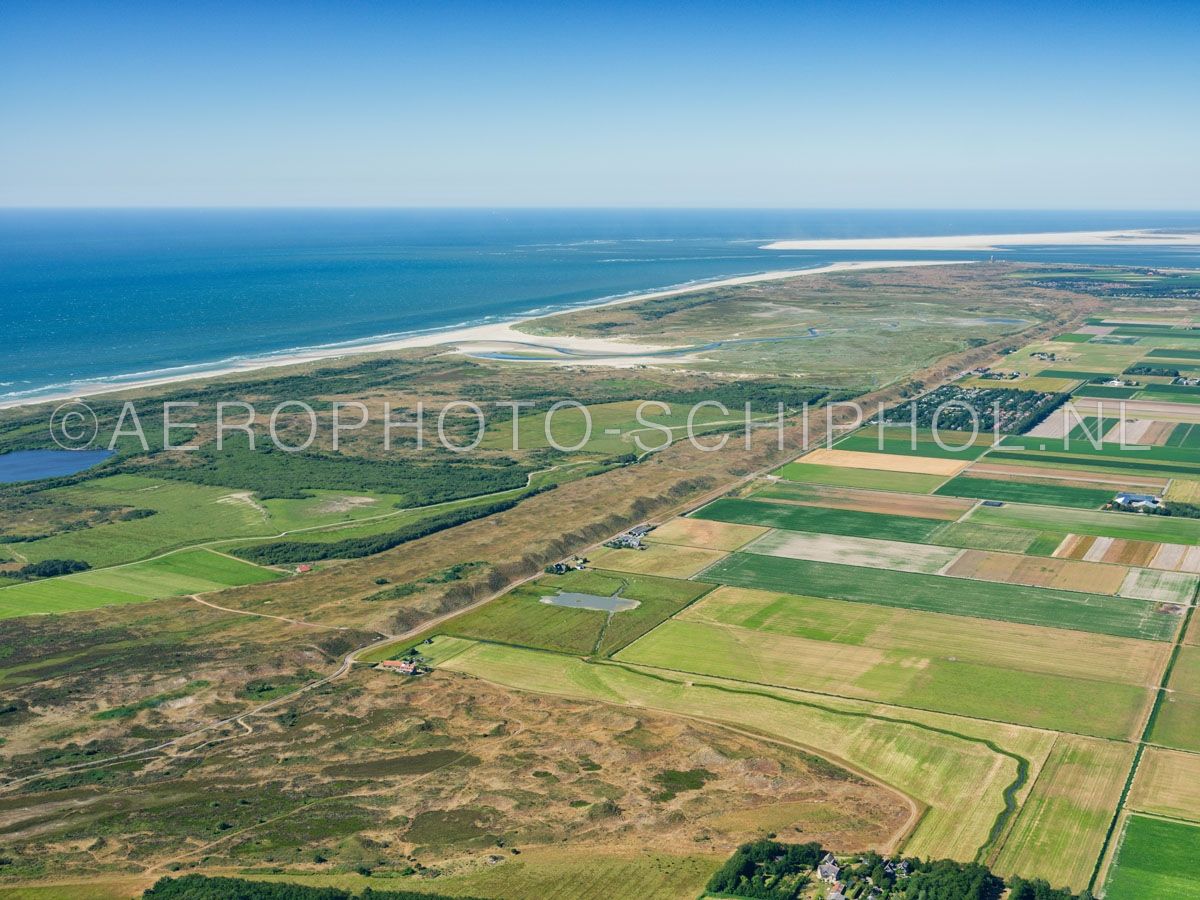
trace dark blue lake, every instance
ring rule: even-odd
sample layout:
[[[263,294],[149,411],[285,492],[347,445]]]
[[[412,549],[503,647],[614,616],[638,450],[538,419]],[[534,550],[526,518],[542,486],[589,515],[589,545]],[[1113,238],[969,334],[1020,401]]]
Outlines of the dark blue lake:
[[[114,454],[107,450],[29,450],[0,455],[0,483],[11,483],[71,475],[84,470],[109,458]]]

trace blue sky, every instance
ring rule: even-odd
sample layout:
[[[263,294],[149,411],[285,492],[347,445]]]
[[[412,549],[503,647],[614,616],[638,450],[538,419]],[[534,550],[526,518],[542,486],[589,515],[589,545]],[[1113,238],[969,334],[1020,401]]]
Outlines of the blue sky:
[[[907,207],[1200,209],[1200,4],[1192,3],[619,3],[203,3],[5,3],[0,4],[0,205],[206,205]]]

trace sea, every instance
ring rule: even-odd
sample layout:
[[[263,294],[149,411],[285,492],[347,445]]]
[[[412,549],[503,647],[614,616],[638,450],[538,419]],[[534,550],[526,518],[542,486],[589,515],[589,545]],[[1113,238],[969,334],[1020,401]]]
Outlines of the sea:
[[[763,243],[784,239],[942,235],[1147,228],[1200,229],[1200,213],[1154,212],[819,210],[572,210],[520,209],[30,210],[0,210],[0,404],[164,376],[202,374],[252,359],[328,347],[354,348],[374,341],[560,310],[646,291],[774,270],[814,267],[845,259],[985,259],[1200,268],[1200,248],[1068,247],[1015,248],[998,252],[811,252],[762,250]]]

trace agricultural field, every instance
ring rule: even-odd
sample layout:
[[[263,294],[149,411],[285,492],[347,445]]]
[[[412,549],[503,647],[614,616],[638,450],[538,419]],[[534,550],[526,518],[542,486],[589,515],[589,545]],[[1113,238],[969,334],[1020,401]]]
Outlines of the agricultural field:
[[[1180,648],[1171,671],[1169,690],[1158,706],[1150,738],[1154,743],[1169,747],[1200,752],[1200,647],[1188,645]]]
[[[1079,892],[1088,886],[1096,859],[1100,855],[1109,826],[1116,811],[1135,751],[1130,744],[1104,741],[1064,734],[1060,735],[1031,792],[992,863],[994,870],[1001,873],[1044,878],[1056,885],[1064,884]]]
[[[1108,900],[1193,900],[1200,892],[1200,870],[1196,862],[1200,855],[1200,826],[1133,814],[1127,817],[1119,841],[1116,856],[1110,868],[1104,887],[1104,897]]]
[[[929,536],[929,542],[940,546],[970,549],[992,549],[1017,553],[1032,552],[1033,547],[1044,540],[1043,533],[1032,530],[999,526],[979,525],[967,522],[952,522],[944,525]]]
[[[942,573],[956,577],[1073,591],[1091,592],[1109,595],[1119,594],[1130,572],[1125,567],[1107,564],[1023,556],[1015,554],[975,550],[967,550]]]
[[[940,445],[929,429],[916,429],[900,426],[885,426],[881,428],[867,427],[838,441],[834,450],[922,457],[958,461],[977,459],[992,446],[992,434],[984,432],[973,436],[970,432],[963,434],[944,429],[939,432]]]
[[[1033,480],[1025,481],[976,477],[969,475],[960,475],[938,488],[934,493],[938,495],[996,500],[1019,503],[1097,509],[1112,500],[1114,492],[1108,489],[1041,482]]]
[[[648,541],[654,543],[726,551],[736,550],[765,533],[768,529],[759,526],[734,524],[696,518],[678,517],[656,528],[648,537]]]
[[[1193,601],[1200,578],[1196,575],[1151,569],[1131,569],[1118,593],[1123,596],[1164,604],[1188,605]]]
[[[746,549],[751,553],[795,559],[862,566],[872,566],[899,571],[935,574],[955,560],[962,551],[956,549],[864,538],[782,531],[776,530],[757,540]]]
[[[1200,504],[1200,481],[1181,479],[1173,479],[1167,488],[1165,497],[1169,501],[1183,502]]]
[[[1143,753],[1127,803],[1128,807],[1142,812],[1174,818],[1200,821],[1200,754],[1149,747]]]
[[[1010,504],[1002,507],[976,507],[967,515],[966,520],[974,523],[1022,528],[1038,531],[1071,533],[1132,540],[1195,545],[1200,543],[1200,520],[1107,511],[1078,510],[1044,506]]]
[[[930,456],[910,456],[892,453],[882,453],[869,451],[841,449],[840,445],[832,449],[816,449],[803,457],[804,463],[855,469],[866,469],[908,474],[952,476],[957,474],[970,463],[971,459],[945,458]]]
[[[806,593],[828,598],[1090,632],[1155,640],[1168,640],[1179,628],[1181,616],[1160,610],[1144,601],[1079,592],[945,577],[738,553],[707,569],[704,578],[717,583],[784,592],[802,584]]]
[[[590,564],[598,569],[637,574],[656,575],[667,578],[690,578],[727,555],[722,551],[647,542],[643,548],[603,548],[589,554]]]
[[[789,463],[776,470],[776,475],[789,481],[885,491],[900,491],[912,493],[929,493],[946,480],[946,476],[847,468],[833,465],[822,465],[809,461],[809,457],[802,457],[800,461]]]
[[[834,508],[830,509],[793,504],[761,501],[750,499],[722,498],[707,505],[692,516],[698,518],[798,531],[920,542],[926,539],[942,525],[941,521],[922,517],[890,515]]]
[[[1157,683],[1171,650],[1169,644],[902,609],[783,593],[721,586],[677,616],[677,621],[691,621],[753,629],[762,632],[830,642],[916,656],[950,658],[1009,669],[1143,686]]]
[[[1055,557],[1134,566],[1176,572],[1200,573],[1200,548],[1176,544],[1169,544],[1072,534],[1068,534],[1053,553]]]
[[[847,509],[880,514],[899,515],[950,521],[957,520],[974,505],[973,501],[943,497],[934,497],[893,492],[823,486],[774,481],[756,490],[752,496],[762,499],[785,500],[803,505],[835,509]]]
[[[903,650],[819,640],[684,618],[667,621],[619,653],[616,658],[625,662],[766,685],[785,687],[983,719],[1119,738],[1128,737],[1147,711],[1151,694],[1142,686],[1014,669],[946,655],[934,657],[918,649]]]
[[[236,586],[266,582],[281,577],[278,571],[261,567],[208,550],[194,550],[179,552],[141,562],[0,588],[0,618],[34,614],[60,613],[190,594],[213,592]]]

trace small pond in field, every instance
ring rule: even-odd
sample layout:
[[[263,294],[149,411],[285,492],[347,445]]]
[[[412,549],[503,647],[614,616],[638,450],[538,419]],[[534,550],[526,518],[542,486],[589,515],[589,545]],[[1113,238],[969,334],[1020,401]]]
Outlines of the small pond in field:
[[[113,453],[107,450],[29,450],[0,454],[0,483],[12,483],[71,475],[89,468],[111,457]]]
[[[608,612],[613,613],[635,609],[640,605],[638,601],[618,596],[605,596],[574,592],[560,592],[554,595],[543,596],[540,601],[546,604],[564,607]]]

